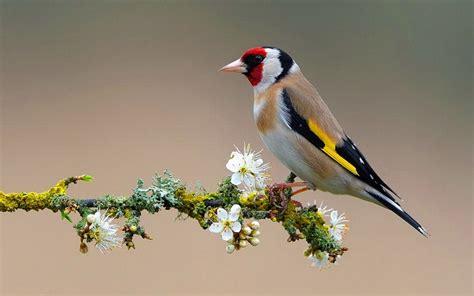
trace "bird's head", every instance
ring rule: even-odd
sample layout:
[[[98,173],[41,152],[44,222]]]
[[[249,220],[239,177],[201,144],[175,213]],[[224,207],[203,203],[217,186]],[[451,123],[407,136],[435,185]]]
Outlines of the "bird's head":
[[[266,47],[258,47],[249,49],[243,53],[241,57],[233,62],[221,68],[220,71],[227,72],[231,72],[244,74],[254,88],[256,92],[261,92],[287,75],[299,70],[298,66],[288,54],[282,50],[277,48],[264,46]]]

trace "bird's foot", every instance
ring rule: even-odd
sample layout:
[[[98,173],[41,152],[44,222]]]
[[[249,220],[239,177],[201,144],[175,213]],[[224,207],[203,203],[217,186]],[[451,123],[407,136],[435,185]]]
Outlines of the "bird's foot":
[[[302,203],[296,200],[291,200],[291,204],[292,202],[293,204],[296,208],[303,208],[303,207]]]
[[[287,183],[282,183],[280,184],[274,184],[269,186],[268,189],[269,193],[268,195],[269,201],[272,207],[276,209],[278,209],[279,215],[283,215],[286,211],[288,206],[288,203],[291,199],[291,187],[288,186]]]
[[[305,182],[292,182],[290,183],[279,183],[272,185],[272,189],[275,189],[283,191],[287,191],[288,195],[291,197],[309,190],[315,190],[314,186],[311,186],[309,183]],[[296,187],[302,187],[294,191],[292,189]]]
[[[303,192],[309,189],[305,182],[294,182],[290,183],[279,183],[268,186],[269,194],[269,198],[270,204],[278,210],[280,216],[284,215],[288,208],[288,204],[291,202],[293,204],[297,207],[303,207],[301,203],[297,201],[291,199],[293,195]],[[304,187],[292,193],[292,187],[301,187],[304,186]]]

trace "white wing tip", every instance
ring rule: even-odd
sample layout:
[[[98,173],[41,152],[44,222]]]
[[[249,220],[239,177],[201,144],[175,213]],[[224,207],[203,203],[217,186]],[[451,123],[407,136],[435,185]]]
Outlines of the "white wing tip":
[[[422,226],[419,226],[418,229],[418,231],[426,237],[430,237],[431,236],[429,232]]]

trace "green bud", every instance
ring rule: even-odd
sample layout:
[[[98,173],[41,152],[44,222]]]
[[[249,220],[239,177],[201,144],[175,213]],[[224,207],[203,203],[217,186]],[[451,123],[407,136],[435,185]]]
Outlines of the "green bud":
[[[226,252],[229,254],[233,253],[235,249],[235,246],[232,244],[228,244],[226,247]]]
[[[250,228],[252,228],[254,230],[258,230],[260,227],[260,225],[258,221],[255,220],[253,221],[249,224]]]
[[[89,214],[86,219],[88,220],[86,221],[90,224],[94,223],[95,221],[96,223],[96,218],[94,214]]]
[[[260,244],[260,240],[258,238],[252,237],[249,241],[252,246],[258,246],[256,245]]]
[[[81,181],[82,180],[86,182],[91,182],[93,179],[94,178],[90,175],[84,175],[81,177]]]
[[[250,235],[252,231],[253,230],[249,227],[247,226],[243,228],[242,231],[245,235]]]
[[[251,232],[251,236],[254,237],[256,237],[260,236],[260,231],[256,230],[254,230]]]

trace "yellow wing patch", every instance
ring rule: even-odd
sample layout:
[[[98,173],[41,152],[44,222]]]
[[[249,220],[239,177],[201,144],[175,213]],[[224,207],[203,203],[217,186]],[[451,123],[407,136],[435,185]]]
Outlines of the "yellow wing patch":
[[[356,168],[336,152],[336,143],[330,138],[328,134],[317,125],[313,120],[309,119],[308,121],[308,125],[311,131],[319,138],[324,142],[324,146],[322,150],[325,153],[334,160],[352,173],[357,176],[359,176]]]

